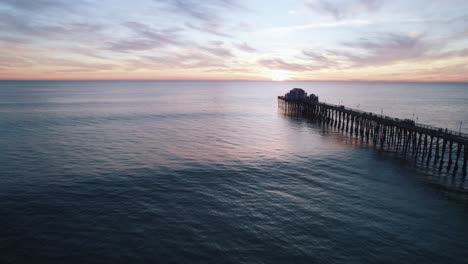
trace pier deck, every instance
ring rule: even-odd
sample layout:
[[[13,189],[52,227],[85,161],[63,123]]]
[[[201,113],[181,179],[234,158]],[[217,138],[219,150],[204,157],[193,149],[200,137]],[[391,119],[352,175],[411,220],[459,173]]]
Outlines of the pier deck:
[[[350,108],[340,105],[336,105],[320,102],[309,98],[295,99],[286,98],[285,96],[278,96],[278,107],[287,114],[298,114],[316,119],[325,124],[336,128],[353,136],[359,137],[367,142],[371,141],[376,146],[389,151],[399,152],[414,159],[423,161],[428,165],[432,162],[435,168],[440,171],[445,170],[455,176],[461,171],[463,182],[467,174],[468,142],[468,135],[463,133],[416,123],[412,120],[394,118]]]

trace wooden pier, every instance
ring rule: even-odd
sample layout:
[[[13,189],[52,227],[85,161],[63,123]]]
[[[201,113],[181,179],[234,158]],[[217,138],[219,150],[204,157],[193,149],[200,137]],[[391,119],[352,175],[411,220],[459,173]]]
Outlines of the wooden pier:
[[[313,118],[324,124],[335,128],[384,150],[399,153],[428,165],[440,171],[445,171],[455,176],[461,174],[463,183],[467,174],[468,142],[468,135],[466,134],[416,123],[412,120],[394,118],[353,109],[342,106],[319,102],[317,97],[312,94],[310,98],[306,95],[302,98],[290,98],[286,96],[278,96],[278,107],[287,114],[293,114]]]

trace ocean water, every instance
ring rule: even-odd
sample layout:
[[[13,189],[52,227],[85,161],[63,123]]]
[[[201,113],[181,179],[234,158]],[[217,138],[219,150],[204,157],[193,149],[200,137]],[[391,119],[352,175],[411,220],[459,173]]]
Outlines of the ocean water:
[[[294,87],[301,87],[325,101],[401,118],[413,118],[423,123],[468,132],[468,84],[236,82],[0,82],[0,263],[466,263],[468,256],[468,202],[463,192],[452,190],[450,177],[391,154],[382,152],[310,120],[285,116],[278,112],[276,97]]]

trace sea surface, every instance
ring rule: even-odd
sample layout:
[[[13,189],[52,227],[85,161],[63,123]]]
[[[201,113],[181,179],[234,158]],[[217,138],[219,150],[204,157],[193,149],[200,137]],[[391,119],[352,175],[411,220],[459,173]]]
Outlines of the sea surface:
[[[452,190],[450,176],[436,173],[431,169],[374,148],[310,120],[286,116],[277,110],[277,97],[294,87],[303,87],[307,92],[319,94],[320,100],[400,118],[413,118],[421,123],[468,132],[468,84],[277,82],[61,82],[4,82],[0,83],[0,263],[468,263],[468,202],[463,192]]]

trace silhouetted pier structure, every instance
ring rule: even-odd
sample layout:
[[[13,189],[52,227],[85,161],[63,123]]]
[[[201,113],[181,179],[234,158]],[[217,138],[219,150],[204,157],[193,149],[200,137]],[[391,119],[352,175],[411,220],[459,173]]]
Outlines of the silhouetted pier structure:
[[[423,162],[427,165],[432,165],[440,171],[445,170],[455,176],[461,171],[464,181],[467,174],[468,142],[468,134],[416,123],[409,119],[400,119],[349,108],[342,105],[336,105],[320,102],[317,95],[308,96],[302,89],[296,88],[285,95],[278,97],[278,107],[287,114],[301,115],[313,118],[327,125],[342,131],[387,151],[397,152]]]

